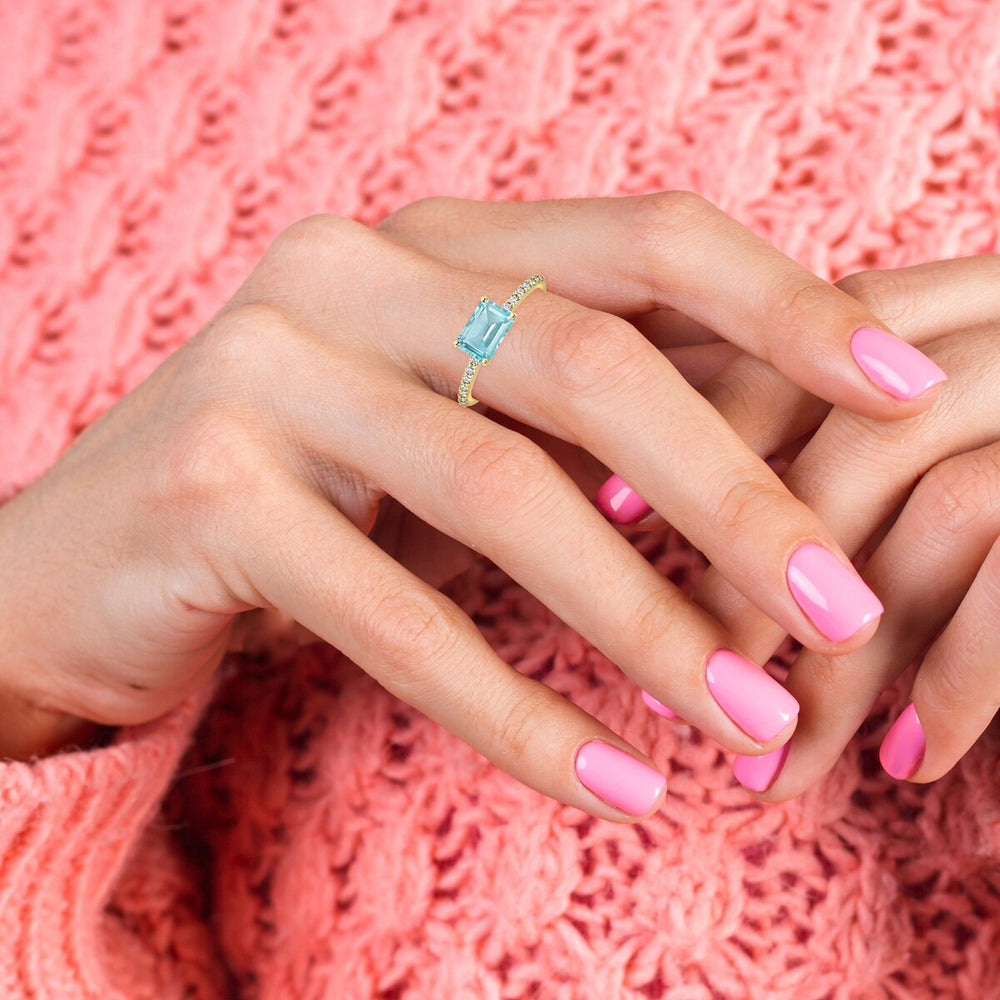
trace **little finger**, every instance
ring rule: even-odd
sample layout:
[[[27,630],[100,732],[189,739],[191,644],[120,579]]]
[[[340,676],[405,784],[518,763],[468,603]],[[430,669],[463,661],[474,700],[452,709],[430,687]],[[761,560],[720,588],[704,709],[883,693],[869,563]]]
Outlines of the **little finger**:
[[[260,509],[268,511],[248,540],[254,559],[244,572],[254,592],[249,602],[278,607],[351,658],[390,692],[427,714],[523,783],[558,800],[612,821],[631,821],[649,815],[662,804],[666,781],[642,754],[583,711],[542,684],[520,674],[503,663],[457,606],[400,566],[319,495],[295,481],[273,499],[260,498]]]
[[[948,626],[927,653],[914,682],[909,705],[891,727],[881,747],[880,755],[884,768],[896,778],[928,783],[946,773],[967,751],[988,726],[1000,705],[1000,542],[995,541],[971,587]]]

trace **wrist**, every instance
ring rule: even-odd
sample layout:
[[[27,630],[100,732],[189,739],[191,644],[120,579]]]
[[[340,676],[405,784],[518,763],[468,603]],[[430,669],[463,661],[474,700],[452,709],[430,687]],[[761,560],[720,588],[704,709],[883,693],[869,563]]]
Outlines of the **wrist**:
[[[21,543],[25,540],[24,523],[18,524],[17,511],[26,498],[17,496],[0,509],[0,614],[1,639],[0,644],[0,759],[26,760],[35,757],[46,756],[71,746],[84,747],[96,742],[103,731],[102,727],[52,707],[42,707],[24,682],[30,677],[31,665],[42,652],[31,640],[31,630],[25,627],[30,618],[25,611],[34,604],[29,588],[25,593],[24,582],[31,579],[26,569],[33,562]]]
[[[32,758],[47,756],[69,748],[85,748],[99,743],[106,729],[97,724],[59,711],[39,707],[18,694],[0,688],[0,759],[28,760]]]

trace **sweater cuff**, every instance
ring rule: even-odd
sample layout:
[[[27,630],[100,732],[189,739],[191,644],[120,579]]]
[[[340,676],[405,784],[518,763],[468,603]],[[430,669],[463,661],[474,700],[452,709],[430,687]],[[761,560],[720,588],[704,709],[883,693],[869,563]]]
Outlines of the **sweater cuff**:
[[[101,913],[131,849],[156,812],[211,692],[208,688],[163,717],[145,725],[121,729],[110,746],[87,751],[65,752],[30,763],[12,762],[0,764],[0,966],[8,983],[14,982],[29,995],[62,995],[49,978],[53,969],[76,970],[94,986],[102,980],[101,970],[92,967],[99,949],[95,947]]]

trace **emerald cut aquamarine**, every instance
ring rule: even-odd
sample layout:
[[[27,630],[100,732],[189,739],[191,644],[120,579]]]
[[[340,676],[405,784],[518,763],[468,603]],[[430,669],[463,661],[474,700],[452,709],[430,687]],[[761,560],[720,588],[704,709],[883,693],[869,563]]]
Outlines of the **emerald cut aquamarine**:
[[[485,363],[491,359],[513,323],[515,316],[510,310],[488,299],[482,299],[462,330],[456,342],[456,346],[475,359]]]

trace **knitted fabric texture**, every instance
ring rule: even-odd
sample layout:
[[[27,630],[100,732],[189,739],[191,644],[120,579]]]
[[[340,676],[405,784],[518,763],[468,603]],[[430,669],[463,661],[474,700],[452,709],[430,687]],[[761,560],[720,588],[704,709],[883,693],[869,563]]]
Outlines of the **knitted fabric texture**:
[[[506,661],[551,685],[648,753],[669,775],[667,803],[655,818],[634,827],[597,821],[522,787],[327,648],[309,647],[287,662],[230,661],[213,704],[192,703],[101,750],[0,768],[0,993],[6,998],[342,998],[346,1000],[851,1000],[1000,997],[1000,808],[997,740],[989,733],[948,776],[928,787],[893,782],[878,767],[877,746],[906,689],[887,692],[829,777],[797,801],[766,808],[733,782],[730,756],[692,728],[650,715],[619,671],[495,568],[480,564],[450,589]],[[415,197],[444,193],[487,199],[626,194],[681,187],[698,190],[822,276],[996,249],[1000,191],[1000,4],[985,0],[468,0],[141,0],[14,0],[0,5],[0,499],[31,483],[84,427],[211,318],[281,227],[320,209],[372,223]],[[691,587],[701,570],[700,557],[670,535],[635,542],[670,579]]]

